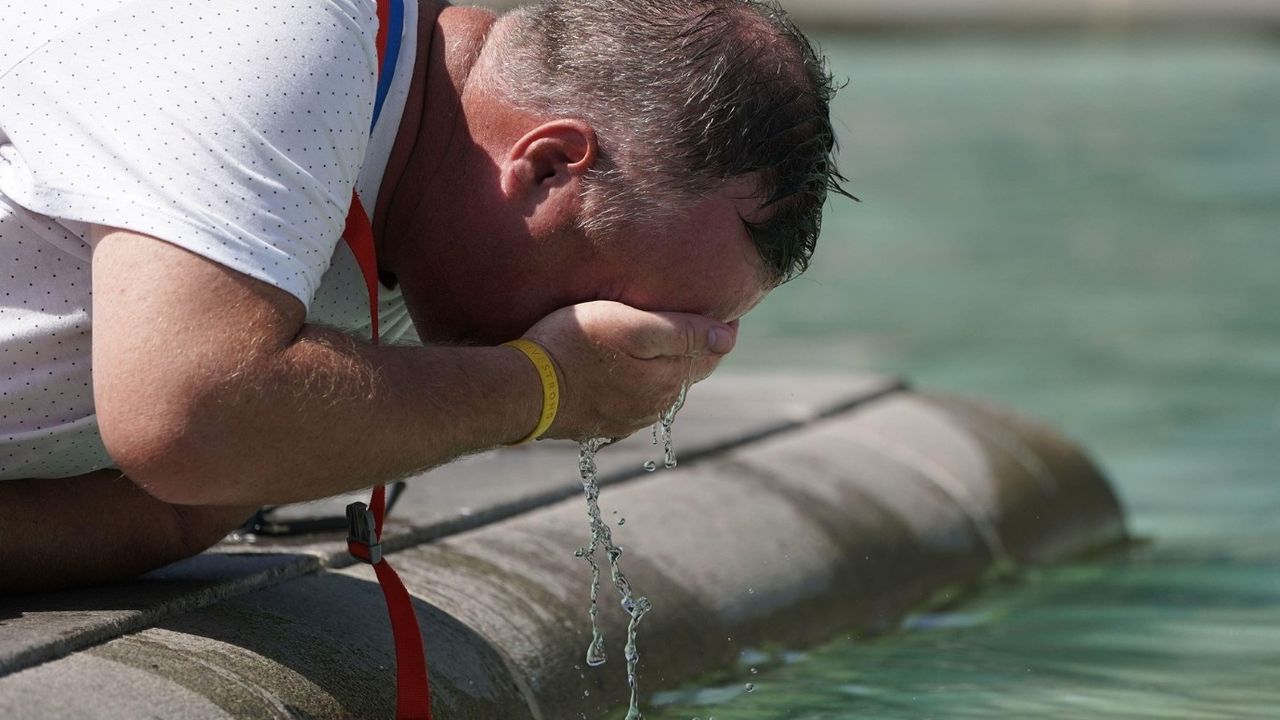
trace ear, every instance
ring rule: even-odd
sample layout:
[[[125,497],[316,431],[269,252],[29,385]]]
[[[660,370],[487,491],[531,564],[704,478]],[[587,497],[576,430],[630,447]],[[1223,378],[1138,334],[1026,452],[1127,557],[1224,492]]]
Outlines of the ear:
[[[508,154],[501,178],[503,192],[508,199],[525,206],[526,214],[531,214],[542,205],[550,202],[550,207],[541,208],[558,212],[571,211],[576,214],[578,204],[580,179],[596,162],[598,151],[596,133],[590,124],[578,119],[558,119],[543,123],[530,130],[514,144]]]

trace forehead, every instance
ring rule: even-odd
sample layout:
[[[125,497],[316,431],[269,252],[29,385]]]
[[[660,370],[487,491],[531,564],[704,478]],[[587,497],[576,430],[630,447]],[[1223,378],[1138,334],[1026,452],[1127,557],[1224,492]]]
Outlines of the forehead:
[[[645,229],[632,229],[647,235],[628,245],[639,249],[639,256],[633,259],[633,269],[638,283],[632,289],[639,297],[623,300],[645,309],[693,312],[724,321],[737,320],[760,302],[773,285],[743,220],[760,221],[759,201],[740,183],[695,201],[691,207],[665,222]]]

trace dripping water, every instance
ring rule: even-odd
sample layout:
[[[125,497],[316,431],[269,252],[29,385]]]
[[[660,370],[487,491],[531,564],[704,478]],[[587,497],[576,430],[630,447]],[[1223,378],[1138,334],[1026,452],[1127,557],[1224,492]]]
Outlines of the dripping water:
[[[660,437],[663,448],[663,466],[669,469],[677,467],[677,460],[672,439],[672,427],[676,415],[683,406],[686,398],[689,384],[686,380],[682,387],[674,403],[661,416],[654,428],[655,440]]]
[[[588,666],[596,667],[605,663],[604,635],[600,628],[598,600],[600,588],[600,568],[595,556],[597,548],[603,548],[610,572],[610,579],[621,599],[621,605],[630,617],[624,649],[627,681],[630,695],[628,711],[624,720],[644,720],[639,708],[639,695],[637,673],[639,654],[636,640],[638,624],[651,608],[651,602],[645,597],[635,595],[618,562],[623,550],[614,544],[610,527],[602,520],[599,502],[596,456],[600,449],[613,442],[611,438],[596,438],[580,443],[578,467],[588,511],[588,519],[591,535],[588,545],[575,551],[575,556],[583,558],[591,569],[589,616],[591,627],[591,637],[585,660]],[[677,465],[671,435],[671,429],[675,416],[683,406],[689,385],[686,380],[674,404],[663,413],[653,429],[653,438],[656,445],[661,437],[664,449],[664,466],[671,469]],[[656,470],[656,463],[650,461],[644,464],[647,471]]]
[[[686,356],[686,378],[673,404],[661,414],[658,420],[651,428],[652,444],[656,446],[661,444],[663,449],[663,466],[668,469],[674,468],[678,465],[672,438],[672,428],[676,415],[683,408],[692,379],[692,356]],[[651,460],[643,463],[643,469],[647,472],[654,472],[657,468],[657,463]]]
[[[613,439],[598,438],[580,443],[579,470],[588,507],[588,520],[591,530],[591,537],[588,545],[575,551],[575,555],[585,558],[591,569],[591,581],[589,614],[592,635],[586,656],[586,663],[593,667],[604,664],[607,659],[604,649],[604,636],[599,626],[598,598],[600,587],[600,569],[595,557],[596,548],[603,548],[609,568],[611,581],[621,598],[621,605],[630,617],[624,651],[630,699],[626,720],[643,720],[639,708],[639,696],[636,672],[639,656],[636,640],[638,624],[652,606],[647,598],[635,595],[618,562],[623,550],[614,544],[610,528],[602,519],[598,503],[599,493],[595,456],[600,449],[610,443]]]

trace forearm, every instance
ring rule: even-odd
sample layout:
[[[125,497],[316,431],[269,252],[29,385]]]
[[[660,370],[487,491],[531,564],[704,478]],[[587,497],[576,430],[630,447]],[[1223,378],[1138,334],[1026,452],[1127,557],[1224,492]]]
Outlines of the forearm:
[[[305,325],[306,308],[297,296],[152,237],[100,226],[93,231],[93,392],[100,433],[109,455],[133,481],[161,500],[180,505],[263,504],[313,499],[382,482],[524,436],[535,427],[543,396],[537,371],[518,350],[502,347],[375,347],[336,332]],[[601,300],[558,309],[531,327],[525,336],[544,345],[556,361],[562,383],[559,412],[548,437],[624,436],[649,423],[675,399],[682,384],[706,376],[732,347],[736,328],[695,314],[649,312]]]
[[[123,580],[204,550],[244,521],[254,510],[248,507],[183,507],[167,504],[145,493],[118,471],[106,470],[72,478],[0,481],[0,593],[54,590],[67,587]]]
[[[449,461],[464,454],[517,440],[532,429],[541,403],[541,387],[528,361],[511,348],[451,347],[376,347],[331,330],[308,326],[288,346],[277,351],[253,351],[219,381],[211,383],[182,408],[181,417],[169,419],[174,433],[158,433],[160,447],[144,449],[121,464],[140,485],[162,499],[187,504],[267,504],[307,500],[369,486]]]

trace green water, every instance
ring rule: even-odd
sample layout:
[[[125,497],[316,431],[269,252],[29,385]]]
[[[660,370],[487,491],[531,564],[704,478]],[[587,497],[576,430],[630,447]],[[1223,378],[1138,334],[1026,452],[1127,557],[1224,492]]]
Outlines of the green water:
[[[819,259],[807,277],[780,290],[744,323],[743,338],[728,367],[864,368],[904,373],[920,386],[984,395],[1049,420],[1087,445],[1113,477],[1142,545],[1103,560],[1029,571],[953,607],[909,618],[898,633],[871,639],[834,634],[831,644],[801,653],[755,652],[729,673],[655,698],[649,719],[804,720],[850,718],[1280,718],[1280,42],[1263,38],[1210,36],[969,38],[827,38],[835,72],[851,81],[837,103],[845,169],[863,205],[839,204],[830,212]]]

